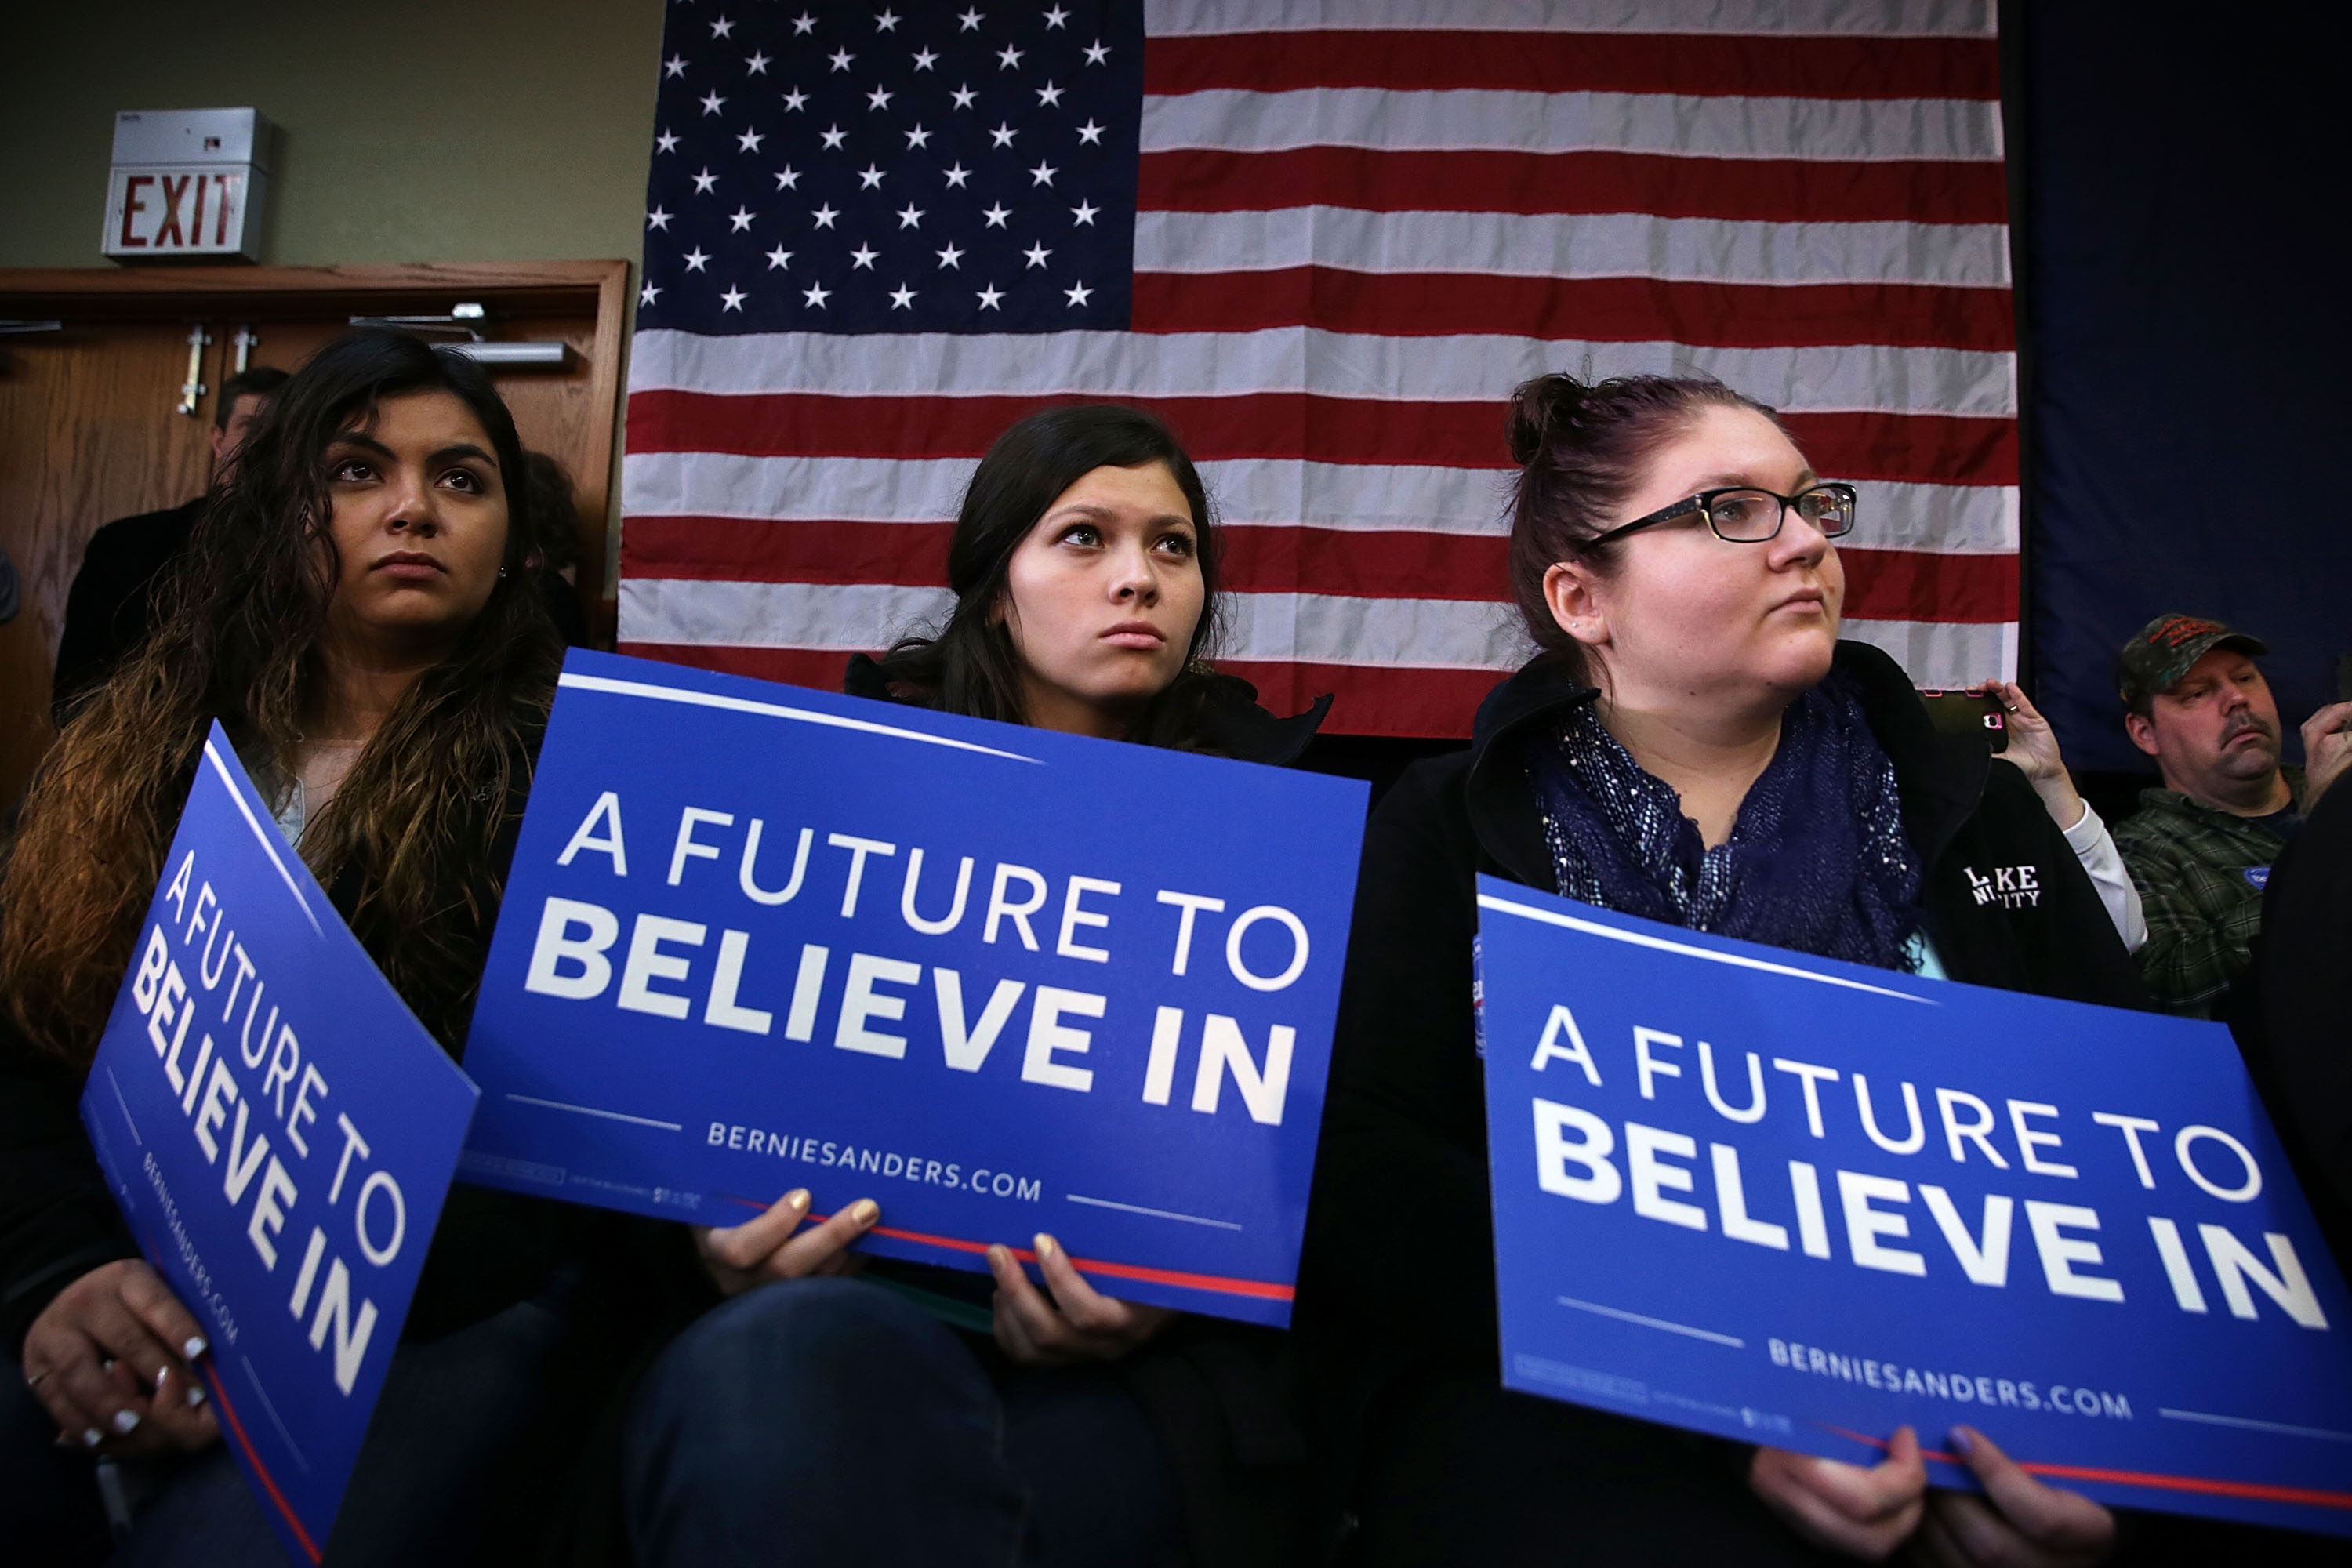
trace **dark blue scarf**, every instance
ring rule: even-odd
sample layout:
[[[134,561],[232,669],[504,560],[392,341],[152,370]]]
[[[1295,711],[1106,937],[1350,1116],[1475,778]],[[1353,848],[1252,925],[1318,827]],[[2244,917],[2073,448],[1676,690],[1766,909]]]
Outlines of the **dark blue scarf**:
[[[1853,693],[1835,675],[1806,692],[1785,711],[1778,751],[1744,798],[1729,839],[1710,850],[1671,787],[1640,767],[1584,701],[1528,747],[1528,768],[1562,895],[1619,912],[1738,939],[1890,969],[1907,969],[1910,939],[1919,929],[1919,866],[1903,834],[1895,778]]]

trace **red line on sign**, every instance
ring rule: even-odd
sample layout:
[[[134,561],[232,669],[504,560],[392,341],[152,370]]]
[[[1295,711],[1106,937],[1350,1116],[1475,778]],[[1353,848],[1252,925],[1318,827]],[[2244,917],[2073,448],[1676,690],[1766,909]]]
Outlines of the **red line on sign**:
[[[2031,1474],[2065,1479],[2102,1481],[2158,1489],[2290,1503],[2352,1510],[2352,1493],[2314,1489],[2053,1463],[2019,1461],[2020,1468]],[[1824,1423],[1824,1429],[1884,1451],[1889,1446],[1885,1440]],[[1965,1461],[1954,1455],[1923,1448],[1923,1457],[1965,1468]]]
[[[1071,1257],[1070,1262],[1081,1271],[1262,1300],[1289,1301],[1295,1298],[1295,1288],[1272,1283]],[[984,1256],[991,1244],[877,1226],[872,1234],[976,1256]],[[731,1194],[723,1194],[729,1202],[763,1212],[771,1205]],[[1015,1258],[1031,1264],[1038,1261],[1034,1249],[1007,1247]],[[822,1224],[830,1216],[813,1213],[807,1217],[810,1224]]]
[[[207,1363],[203,1368],[214,1397],[222,1412],[227,1416],[232,1434],[269,1497],[310,1562],[318,1564],[323,1554],[290,1506],[252,1444],[226,1393],[216,1365]]]

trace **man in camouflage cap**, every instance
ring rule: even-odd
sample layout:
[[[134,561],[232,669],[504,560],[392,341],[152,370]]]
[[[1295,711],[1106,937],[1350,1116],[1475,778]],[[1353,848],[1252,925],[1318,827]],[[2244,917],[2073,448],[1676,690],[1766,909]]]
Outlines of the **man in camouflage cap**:
[[[2302,728],[2307,767],[2282,766],[2279,710],[2254,658],[2269,651],[2260,640],[2211,620],[2170,614],[2151,621],[2126,644],[2119,657],[2119,685],[2129,738],[2157,762],[2164,787],[2144,791],[2138,812],[2116,825],[2113,834],[2142,899],[2150,936],[2136,955],[2150,994],[2168,1012],[2208,1017],[2248,964],[2271,865],[2302,826],[2303,816],[2352,761],[2352,701],[2322,708]]]

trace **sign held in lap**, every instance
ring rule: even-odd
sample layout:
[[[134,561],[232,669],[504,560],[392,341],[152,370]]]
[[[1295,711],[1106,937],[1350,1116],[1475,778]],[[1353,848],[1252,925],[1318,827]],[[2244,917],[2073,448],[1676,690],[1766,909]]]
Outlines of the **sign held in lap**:
[[[217,723],[214,726],[88,1081],[80,1110],[97,1154],[142,1251],[203,1326],[210,1350],[201,1365],[226,1439],[279,1538],[297,1562],[319,1562],[400,1332],[475,1104],[474,1088],[405,1008],[276,828]]]
[[[463,1166],[467,1180],[698,1223],[729,1226],[804,1185],[818,1214],[868,1195],[884,1208],[866,1250],[978,1270],[987,1246],[1052,1233],[1109,1294],[1263,1322],[1286,1322],[1320,1111],[1366,794],[1362,784],[982,721],[576,650],[565,667],[466,1057],[485,1097]]]
[[[1953,1425],[1976,1426],[2042,1478],[2111,1503],[2352,1533],[2352,1301],[2223,1027],[1912,977],[1665,927],[1481,878],[1480,984],[1504,1369],[1509,1387],[1736,1438],[1867,1463],[1905,1423],[1934,1451]],[[1950,1458],[1930,1453],[1937,1485],[1974,1485]]]

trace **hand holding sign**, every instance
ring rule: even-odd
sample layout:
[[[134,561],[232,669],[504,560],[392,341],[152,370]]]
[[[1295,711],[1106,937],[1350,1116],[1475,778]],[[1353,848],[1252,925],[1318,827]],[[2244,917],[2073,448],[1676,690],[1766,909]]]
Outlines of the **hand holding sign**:
[[[798,1229],[810,1212],[811,1195],[804,1187],[787,1194],[757,1217],[732,1227],[693,1226],[696,1247],[706,1272],[722,1293],[730,1298],[761,1284],[814,1276],[835,1276],[849,1272],[855,1259],[846,1248],[879,1220],[879,1208],[869,1199],[859,1199],[805,1233]]]
[[[1116,1361],[1151,1339],[1179,1314],[1169,1309],[1114,1300],[1098,1293],[1086,1280],[1054,1237],[1042,1233],[1034,1238],[1034,1254],[1050,1296],[1031,1282],[1012,1250],[1001,1245],[990,1247],[986,1258],[999,1288],[994,1299],[993,1338],[1009,1357],[1024,1364],[1062,1364]]]
[[[1936,1568],[1975,1568],[1979,1564],[2013,1563],[2031,1568],[2064,1568],[2098,1563],[2114,1544],[2116,1525],[2111,1513],[2079,1494],[2042,1485],[1982,1434],[1964,1426],[1953,1428],[1949,1445],[1984,1488],[1984,1497],[1942,1490],[1932,1495],[1916,1542],[1919,1556]]]
[[[1481,882],[1481,1006],[1505,1374],[1508,1386],[1779,1447],[1864,1462],[1901,1426],[1990,1430],[2025,1456],[2014,1475],[1998,1453],[1921,1452],[1939,1486],[1983,1484],[1992,1511],[1941,1510],[1947,1533],[2022,1552],[2075,1552],[2099,1534],[2099,1514],[2057,1488],[2105,1500],[2352,1533],[2352,1349],[2340,1335],[2352,1306],[2228,1037],[2217,1026],[1906,976],[1667,928],[1487,879]],[[1752,1475],[1759,1493],[1819,1538],[1862,1549],[1883,1515],[1864,1495],[1822,1512],[1855,1476],[1769,1455]]]
[[[1086,1280],[1010,1294],[1007,1310],[1039,1354],[1087,1354],[1092,1331],[1125,1336],[1147,1318],[1101,1295],[1279,1324],[1288,1317],[1360,837],[1360,784],[996,724],[573,650],[551,716],[467,1054],[486,1099],[464,1162],[468,1180],[703,1224],[767,1214],[777,1191],[808,1188],[810,1213],[842,1215],[872,1194],[890,1214],[857,1237],[859,1250],[977,1271],[992,1246],[1051,1230]],[[822,1241],[781,1215],[711,1231],[705,1256],[737,1278],[791,1278],[816,1268]],[[1184,831],[1147,834],[1099,802],[1167,802]]]
[[[148,1262],[97,1269],[64,1291],[26,1337],[26,1363],[53,1415],[134,1453],[202,1445],[217,1415],[270,1523],[297,1562],[320,1560],[413,1295],[475,1099],[473,1088],[410,1014],[284,842],[215,723],[85,1088],[80,1110],[96,1155]],[[191,1372],[207,1380],[203,1407],[185,1404]]]
[[[201,1449],[218,1437],[218,1427],[192,1366],[208,1347],[194,1320],[154,1270],[143,1260],[125,1259],[100,1266],[73,1282],[35,1320],[24,1341],[22,1363],[33,1392],[60,1427],[61,1439],[125,1456]]]
[[[1923,1518],[1927,1476],[1915,1430],[1907,1425],[1895,1431],[1885,1460],[1868,1468],[1771,1447],[1759,1448],[1750,1462],[1749,1484],[1758,1496],[1801,1535],[1818,1545],[1872,1562],[1885,1557],[1909,1538]]]

